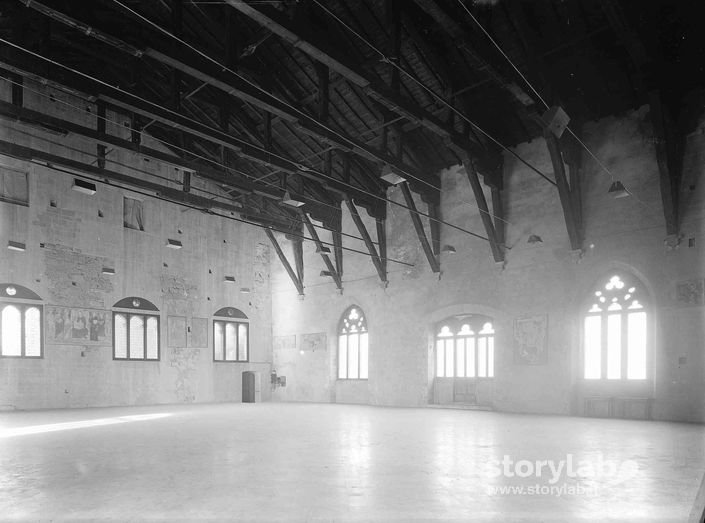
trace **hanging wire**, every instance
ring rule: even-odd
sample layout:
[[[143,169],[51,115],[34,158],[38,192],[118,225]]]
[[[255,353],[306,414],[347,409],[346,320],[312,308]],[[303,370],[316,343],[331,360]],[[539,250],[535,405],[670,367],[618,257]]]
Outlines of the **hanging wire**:
[[[188,155],[222,168],[232,173],[239,174],[247,178],[260,183],[265,186],[280,189],[279,185],[273,182],[266,182],[255,176],[202,155],[178,145],[158,138],[150,134],[149,138],[171,149],[180,151]],[[121,121],[111,119],[107,117],[102,117],[96,114],[95,117],[104,121],[122,128],[142,134],[145,128],[138,129],[128,126],[125,127]],[[14,85],[19,86],[44,98],[51,99],[49,95],[43,92],[8,78],[4,78],[4,80]],[[301,195],[300,197],[307,201],[316,203],[333,209],[339,211],[341,207]],[[54,101],[62,104],[78,112],[83,113],[85,109],[62,99],[55,99]],[[303,221],[293,217],[289,217],[293,222],[303,223]],[[323,226],[322,228],[328,230],[333,230]],[[219,182],[211,180],[215,183]]]
[[[93,158],[92,166],[99,159],[98,155],[41,136],[17,129],[13,129],[14,132],[64,148],[70,151],[77,152]],[[105,152],[105,161],[112,164],[171,183],[182,184],[182,182],[151,172],[108,158],[107,155],[115,149],[111,149]],[[197,191],[212,196],[211,200],[217,200],[219,199],[227,201],[232,199],[231,197],[216,193],[202,188],[192,187],[192,190]],[[364,239],[349,233],[332,229],[322,224],[315,227],[360,241],[364,241]],[[303,220],[287,215],[287,218],[296,223],[305,224]],[[63,100],[56,99],[56,100],[78,110],[83,110]],[[26,88],[30,91],[34,92],[40,96],[48,98],[47,94],[28,88]],[[119,125],[119,122],[105,118],[106,121],[114,124]],[[171,146],[168,142],[164,142],[154,138],[157,141],[167,146]],[[339,211],[341,208],[330,206]],[[377,245],[379,242],[372,241]]]
[[[263,229],[270,230],[281,233],[304,240],[315,241],[313,238],[268,226],[244,219],[216,212],[211,209],[204,209],[195,205],[191,205],[181,202],[174,201],[151,192],[134,188],[128,185],[123,185],[119,182],[110,181],[100,178],[95,178],[84,174],[71,171],[58,167],[49,163],[42,163],[41,160],[30,160],[30,163],[66,174],[110,186],[130,191],[131,192],[194,210],[205,212],[211,215],[254,226]],[[391,258],[385,258],[386,261],[415,268],[414,264]],[[365,256],[372,257],[370,253],[343,246],[343,250],[360,254]],[[327,242],[319,239],[318,242],[324,245],[335,247],[333,243]]]
[[[386,63],[395,68],[409,78],[436,99],[443,105],[461,118],[486,137],[505,151],[513,156],[522,163],[551,184],[556,185],[554,181],[549,178],[537,168],[525,160],[517,153],[504,145],[447,101],[440,95],[420,81],[411,73],[407,71],[396,63],[395,60],[387,56],[380,50],[324,5],[318,0],[313,0],[317,5],[373,50],[381,56],[380,61]]]
[[[484,34],[501,54],[546,108],[550,109],[549,105],[537,90],[519,69],[496,41],[461,0],[457,0],[460,5]],[[615,176],[607,167],[573,131],[568,125],[566,128],[571,135],[596,162],[603,172],[609,176],[612,182],[616,181]],[[641,203],[646,204],[642,201],[625,186],[625,191]]]
[[[33,52],[5,39],[0,38],[0,42],[20,50],[26,53],[83,77],[87,78],[92,81],[99,84],[128,95],[154,107],[190,121],[214,131],[223,134],[223,132],[164,107],[138,96],[111,85],[86,73],[82,72]],[[381,201],[387,202],[407,210],[412,213],[428,218],[428,219],[465,233],[469,235],[485,241],[490,242],[489,238],[473,232],[402,204],[357,187],[321,172],[307,167],[296,164],[298,168],[302,168],[305,172],[315,172],[318,176],[332,180],[339,184],[350,188],[356,191],[361,192]],[[236,138],[233,139],[253,147],[267,153],[271,157],[275,157],[288,162],[295,163],[288,159],[265,150]]]
[[[287,102],[287,101],[275,96],[249,79],[209,56],[190,44],[139,13],[126,5],[119,0],[113,0],[113,2],[165,35],[177,41],[190,49],[206,60],[214,64],[224,72],[226,71],[234,75],[239,79],[269,97],[284,105],[296,113],[307,119],[312,118],[308,114]],[[417,177],[405,170],[395,166],[395,168],[409,177],[436,190],[440,190],[440,188],[422,178]],[[322,128],[336,136],[344,142],[349,142],[347,138],[329,126],[322,122],[317,122]],[[377,159],[384,161],[381,157]],[[351,142],[350,146],[355,146]]]

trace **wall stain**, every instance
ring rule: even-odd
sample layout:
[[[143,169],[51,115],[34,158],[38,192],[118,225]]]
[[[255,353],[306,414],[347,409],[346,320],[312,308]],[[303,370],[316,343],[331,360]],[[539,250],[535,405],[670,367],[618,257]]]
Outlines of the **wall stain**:
[[[194,377],[196,370],[197,363],[200,357],[200,349],[190,348],[173,348],[170,360],[170,366],[175,368],[177,372],[177,376],[175,382],[175,394],[178,401],[185,403],[193,403],[196,399]]]
[[[45,260],[45,275],[49,282],[49,292],[54,303],[61,303],[65,305],[79,305],[87,307],[105,308],[104,295],[113,292],[113,285],[110,279],[102,275],[102,267],[115,265],[112,261],[107,258],[83,254],[80,250],[57,244],[46,244],[43,252]]]

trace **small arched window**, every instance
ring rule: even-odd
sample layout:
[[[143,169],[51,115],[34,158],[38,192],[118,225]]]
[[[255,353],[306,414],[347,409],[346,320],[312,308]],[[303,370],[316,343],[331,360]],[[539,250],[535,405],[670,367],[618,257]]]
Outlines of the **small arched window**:
[[[583,341],[583,357],[584,378],[590,380],[643,380],[647,378],[647,314],[646,295],[635,279],[625,274],[614,274],[604,280],[594,289],[585,309]]]
[[[366,318],[360,307],[353,305],[346,310],[339,323],[338,334],[338,379],[368,379],[368,332]]]
[[[439,323],[436,332],[436,377],[475,378],[494,378],[494,328],[491,318],[479,315],[469,315],[449,318]]]
[[[43,355],[43,337],[42,324],[43,308],[40,297],[32,291],[19,285],[8,283],[0,284],[0,357],[41,358]]]
[[[113,331],[114,335],[113,356],[115,360],[160,360],[160,344],[159,311],[156,306],[144,298],[134,297],[128,297],[117,302],[113,307]]]
[[[249,324],[246,314],[238,309],[231,307],[220,308],[214,315],[213,326],[213,361],[230,362],[247,362],[249,359]]]

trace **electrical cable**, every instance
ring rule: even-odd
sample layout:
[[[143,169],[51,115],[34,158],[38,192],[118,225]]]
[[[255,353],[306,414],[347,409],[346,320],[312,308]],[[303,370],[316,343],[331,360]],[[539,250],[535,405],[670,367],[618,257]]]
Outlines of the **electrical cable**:
[[[281,103],[293,111],[307,119],[311,119],[311,116],[284,100],[275,96],[267,91],[244,76],[209,56],[190,44],[139,13],[126,5],[119,0],[111,0],[116,4],[126,11],[131,13],[135,16],[164,34],[187,47],[200,56],[217,66],[223,71],[229,72],[250,86]],[[440,190],[440,188],[429,182],[413,175],[404,169],[398,168],[396,165],[395,168],[407,176],[436,190]],[[349,138],[347,138],[324,123],[316,121],[317,124],[327,131],[333,134],[346,143]],[[349,144],[353,149],[355,144],[351,143]],[[384,162],[384,158],[378,158],[378,160]]]
[[[39,140],[75,152],[88,156],[99,160],[99,156],[81,149],[64,144],[41,136],[17,129],[12,129],[13,132],[27,136],[33,139]],[[126,169],[172,183],[183,185],[183,183],[158,174],[134,167],[134,166],[113,160],[106,157],[105,159],[106,163],[110,163]],[[221,195],[203,188],[191,187],[192,191],[198,192],[212,196],[211,201],[219,199],[228,200],[227,196]],[[333,233],[337,232],[343,236],[360,241],[365,242],[364,238],[340,231],[336,231],[322,225],[316,225],[316,227]],[[299,223],[306,223],[302,220],[292,218],[292,221]],[[379,244],[379,242],[372,241],[373,244]]]
[[[133,97],[156,108],[186,119],[207,128],[222,134],[222,131],[212,128],[207,125],[175,112],[160,105],[111,85],[99,79],[36,53],[3,38],[0,38],[0,42],[5,44],[66,70],[104,86],[118,91]],[[483,236],[453,224],[431,216],[425,213],[359,188],[321,172],[302,166],[298,167],[304,167],[304,171],[310,171],[315,172],[318,176],[332,180],[340,184],[350,188],[364,193],[374,198],[403,208],[411,212],[465,233],[469,235],[485,241],[490,242],[489,238]],[[285,161],[291,161],[283,157],[275,155],[264,149],[252,146],[260,150]],[[235,140],[252,145],[237,138],[232,138]]]
[[[318,0],[312,0],[321,8],[381,56],[381,61],[390,65],[398,70],[439,101],[443,105],[468,123],[507,153],[511,155],[551,184],[556,185],[554,181],[549,178],[537,168],[525,160],[517,153],[508,148],[460,111],[438,94],[400,66],[392,59],[388,57],[381,51],[326,7]]]
[[[459,5],[463,8],[473,21],[480,29],[516,72],[522,79],[543,105],[548,109],[550,109],[549,105],[537,90],[519,69],[496,41],[461,0],[458,0]],[[616,181],[615,176],[577,135],[568,125],[566,128],[571,135],[596,162],[601,169],[611,178],[612,182]],[[637,197],[628,188],[624,187],[627,193],[632,196],[641,203],[644,203]]]
[[[118,182],[113,182],[60,168],[50,163],[44,163],[34,160],[29,160],[29,162],[39,166],[95,182],[129,191],[176,205],[203,212],[207,214],[254,226],[262,229],[266,229],[284,234],[304,240],[316,241],[304,235],[294,234],[288,231],[284,231],[271,226],[267,226],[240,218],[230,216],[192,205],[181,202],[177,202],[150,192],[123,185]],[[414,264],[391,258],[384,258],[388,262],[394,263],[411,267],[416,267]],[[360,254],[365,256],[372,257],[370,253],[347,247],[342,247],[343,250]],[[332,243],[319,240],[320,244],[334,246]],[[22,160],[27,161],[23,157]]]
[[[202,57],[220,67],[221,67],[224,72],[226,70],[251,86],[268,96],[270,96],[282,103],[291,109],[307,118],[311,118],[304,113],[304,112],[293,106],[284,100],[276,97],[242,75],[215,60],[180,38],[158,25],[124,4],[118,0],[114,0],[112,1],[124,9],[171,38],[186,46]],[[489,242],[489,238],[477,234],[439,220],[423,213],[420,213],[428,218],[450,226],[469,234]],[[404,170],[400,169],[399,170],[411,178],[427,185],[435,189],[440,191],[440,188],[420,178],[414,176]],[[347,139],[328,126],[321,123],[320,125],[325,129],[345,140]],[[478,212],[484,212],[500,220],[503,220],[503,218],[498,217],[489,212],[478,208]],[[424,88],[436,96],[435,93],[427,88],[412,76],[412,79]],[[508,151],[518,158],[529,167],[534,168],[512,151]],[[271,151],[257,147],[262,151],[271,155]],[[274,154],[272,155],[275,157],[286,160],[286,159],[278,155]],[[267,177],[272,173],[263,175],[263,179]],[[196,91],[196,92],[204,86],[202,84]],[[469,122],[477,127],[475,123],[468,120]],[[502,147],[506,150],[508,149],[497,142]],[[549,182],[554,183],[550,179],[546,178]],[[370,194],[367,190],[362,192]],[[415,211],[407,207],[413,213]],[[335,179],[335,178],[329,176],[328,178]],[[451,109],[456,110],[453,108],[448,104]],[[139,98],[143,101],[149,101]],[[487,136],[494,140],[491,136]],[[407,75],[409,74],[404,71]],[[483,133],[485,132],[480,129]],[[314,170],[309,168],[308,168],[310,170]]]

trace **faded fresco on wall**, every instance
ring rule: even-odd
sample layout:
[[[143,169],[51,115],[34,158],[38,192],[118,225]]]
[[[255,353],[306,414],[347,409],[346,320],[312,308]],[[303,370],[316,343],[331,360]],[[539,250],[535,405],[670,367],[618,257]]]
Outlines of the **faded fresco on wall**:
[[[196,399],[196,386],[195,379],[197,363],[200,357],[200,349],[186,348],[176,348],[171,351],[170,366],[176,369],[177,374],[175,384],[175,394],[178,401],[185,403],[193,403]]]
[[[541,365],[547,363],[547,315],[538,315],[529,317],[519,318],[515,320],[514,328],[515,348],[515,360],[517,364],[532,365]]]
[[[168,347],[173,347],[182,348],[186,346],[186,318],[179,316],[168,316],[167,326],[168,342]]]
[[[312,333],[310,334],[305,334],[301,335],[301,345],[300,350],[305,351],[310,351],[314,352],[318,350],[326,350],[326,333]]]
[[[676,284],[676,298],[679,305],[692,306],[702,306],[705,302],[705,280],[701,279],[695,280],[681,281]]]
[[[75,308],[55,306],[49,306],[45,307],[46,341],[50,344],[112,344],[112,322],[111,311],[93,309]]]
[[[188,343],[188,347],[195,347],[204,348],[208,347],[208,334],[207,330],[208,320],[205,318],[197,318],[195,317],[191,319],[191,325],[189,330]]]
[[[273,347],[274,351],[290,349],[296,349],[296,335],[286,335],[284,336],[273,336]]]

